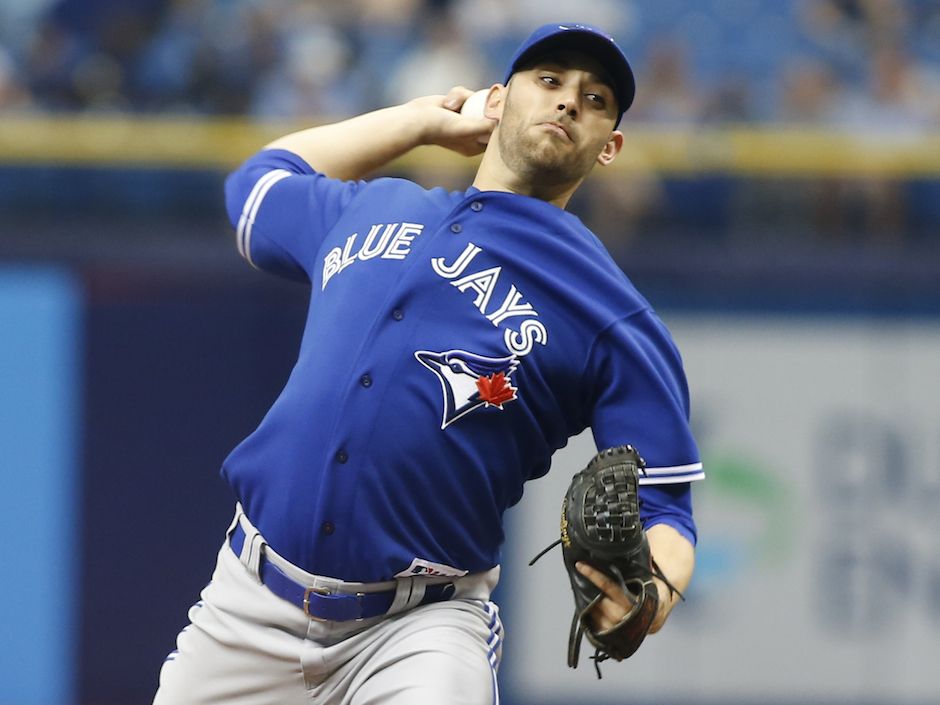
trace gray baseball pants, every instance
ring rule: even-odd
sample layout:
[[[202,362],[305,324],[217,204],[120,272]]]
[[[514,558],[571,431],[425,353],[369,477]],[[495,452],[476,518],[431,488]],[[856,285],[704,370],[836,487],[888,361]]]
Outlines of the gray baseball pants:
[[[499,701],[496,675],[501,655],[503,633],[497,606],[488,600],[499,570],[457,578],[454,599],[414,607],[397,598],[389,614],[357,622],[322,622],[309,619],[302,609],[271,593],[258,579],[257,564],[263,541],[255,531],[238,557],[225,540],[212,579],[188,614],[190,622],[177,637],[177,649],[169,655],[162,668],[154,705],[484,705],[496,705]],[[304,578],[312,585],[319,580],[287,564],[291,577]],[[398,591],[406,595],[421,593],[410,589]]]

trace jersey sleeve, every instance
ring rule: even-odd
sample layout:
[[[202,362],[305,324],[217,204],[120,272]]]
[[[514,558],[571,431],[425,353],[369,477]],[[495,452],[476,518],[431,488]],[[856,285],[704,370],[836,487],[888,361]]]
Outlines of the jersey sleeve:
[[[597,447],[601,449],[624,444],[634,445],[646,462],[646,474],[639,479],[645,485],[687,482],[704,478],[700,457],[689,423],[689,392],[680,356],[666,328],[656,315],[647,309],[635,314],[618,320],[599,335],[594,343],[586,371],[589,379],[584,386],[592,391],[591,425]]]
[[[315,171],[299,156],[284,150],[264,150],[248,160],[227,178],[225,185],[227,213],[236,232],[238,252],[254,267],[290,278],[309,281],[311,269],[318,250],[326,234],[337,221],[345,207],[362,186],[362,182],[343,182],[331,179]]]
[[[658,524],[665,524],[673,527],[695,547],[697,540],[697,528],[693,516],[691,482],[678,482],[668,484],[644,485],[639,488],[640,516],[644,531]]]

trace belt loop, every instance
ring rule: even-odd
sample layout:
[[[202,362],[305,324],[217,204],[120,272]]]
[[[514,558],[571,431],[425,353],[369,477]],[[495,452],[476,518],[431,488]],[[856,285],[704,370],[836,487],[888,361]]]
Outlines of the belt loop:
[[[261,583],[260,568],[264,541],[259,531],[249,521],[240,504],[237,504],[236,521],[245,533],[245,540],[240,553],[238,557],[240,561],[257,581]]]
[[[231,522],[226,532],[226,538],[230,540],[233,532],[239,522],[239,517],[243,514],[243,510],[241,504],[237,502],[235,509],[235,513]]]
[[[265,545],[263,538],[257,530],[254,530],[253,534],[247,537],[240,559],[253,576],[260,582],[261,578],[260,570],[263,548]]]
[[[395,596],[387,614],[392,614],[409,609],[421,603],[425,592],[425,582],[414,577],[396,579],[396,585]]]

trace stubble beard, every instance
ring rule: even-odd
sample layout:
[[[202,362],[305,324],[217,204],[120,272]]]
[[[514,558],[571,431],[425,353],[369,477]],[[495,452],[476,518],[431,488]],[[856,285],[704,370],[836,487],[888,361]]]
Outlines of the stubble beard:
[[[538,130],[532,130],[533,125],[524,123],[514,115],[508,101],[498,134],[498,144],[500,153],[504,162],[511,171],[532,185],[558,186],[575,183],[584,178],[594,165],[597,155],[578,150],[573,144],[567,149],[557,142],[560,138],[550,134],[537,134]]]

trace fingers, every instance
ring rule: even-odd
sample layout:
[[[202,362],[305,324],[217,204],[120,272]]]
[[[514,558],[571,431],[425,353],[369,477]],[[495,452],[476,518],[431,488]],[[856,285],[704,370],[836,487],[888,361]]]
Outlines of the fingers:
[[[482,153],[496,125],[495,121],[484,118],[476,119],[459,116],[451,116],[452,119],[445,120],[446,124],[442,129],[442,135],[438,144],[466,156],[471,156]]]
[[[621,603],[628,607],[632,605],[632,600],[624,593],[619,584],[606,574],[590,565],[580,561],[575,564],[578,571],[587,578],[607,596],[613,600]]]
[[[467,98],[475,92],[463,86],[455,86],[446,95],[443,102],[443,107],[454,112],[459,112]]]
[[[577,570],[603,592],[605,596],[591,611],[591,617],[595,630],[601,631],[614,627],[633,607],[633,600],[623,591],[618,583],[604,573],[583,562],[578,562],[576,566]]]
[[[463,86],[455,86],[445,96],[437,95],[419,97],[408,103],[420,112],[420,119],[426,123],[424,144],[435,144],[465,156],[476,156],[483,152],[498,121],[485,118],[473,118],[458,114],[466,99],[475,92]]]
[[[497,121],[487,118],[478,118],[480,119],[466,118],[473,121],[474,125],[473,133],[477,142],[481,145],[487,144],[497,124]]]

